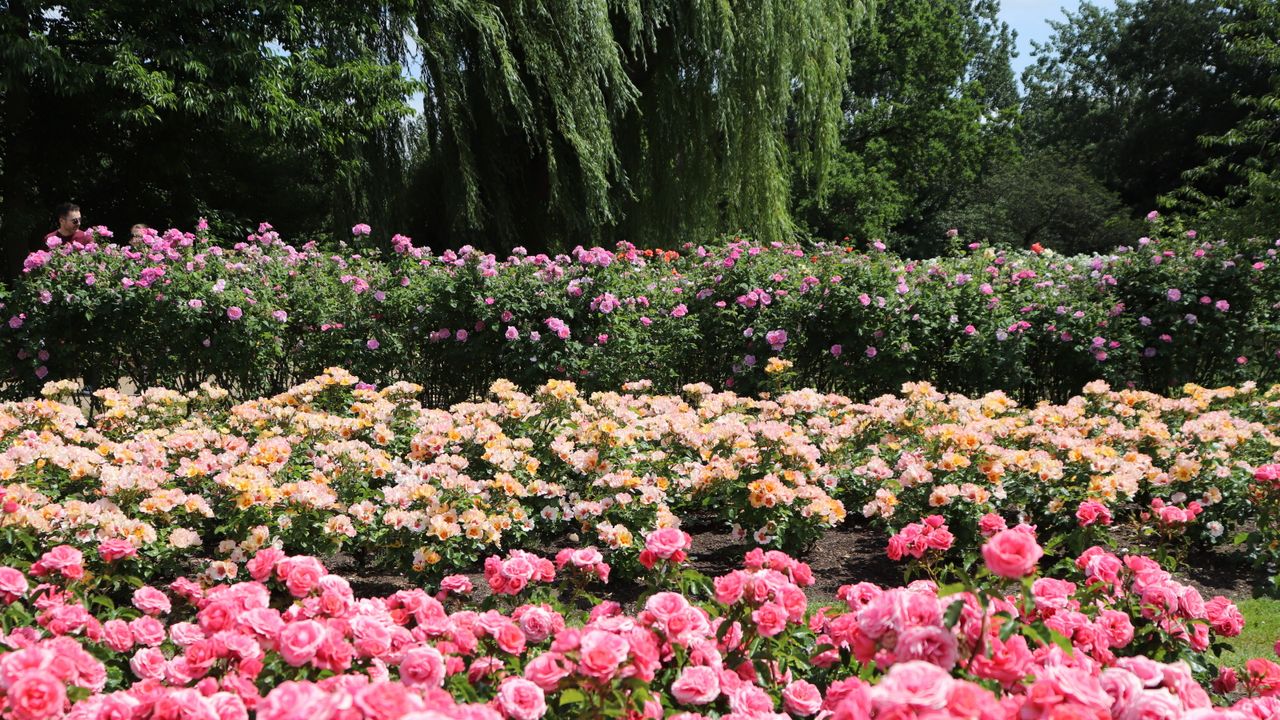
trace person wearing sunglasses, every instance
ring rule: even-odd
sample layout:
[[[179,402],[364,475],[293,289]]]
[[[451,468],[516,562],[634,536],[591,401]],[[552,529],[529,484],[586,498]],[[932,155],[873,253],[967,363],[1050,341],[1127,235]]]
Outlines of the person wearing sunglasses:
[[[59,228],[45,236],[46,245],[49,241],[56,239],[62,242],[86,242],[90,240],[88,233],[81,229],[82,223],[81,211],[78,205],[69,202],[58,206],[56,213]]]

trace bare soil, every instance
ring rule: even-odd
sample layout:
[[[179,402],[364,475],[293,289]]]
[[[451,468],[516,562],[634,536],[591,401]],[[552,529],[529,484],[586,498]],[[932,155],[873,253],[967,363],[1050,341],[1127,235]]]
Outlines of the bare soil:
[[[814,547],[799,557],[810,565],[816,580],[809,593],[820,603],[832,600],[839,586],[864,581],[893,586],[903,583],[903,565],[889,560],[885,553],[886,539],[882,532],[853,517],[843,526],[827,531]],[[1265,578],[1253,570],[1247,559],[1229,549],[1191,552],[1184,560],[1178,579],[1194,586],[1207,598],[1220,594],[1237,601],[1254,596],[1255,589]],[[735,541],[730,534],[694,519],[685,526],[694,540],[689,562],[696,569],[712,578],[740,567],[744,555],[753,545]],[[331,569],[348,577],[359,595],[382,595],[413,587],[413,583],[403,576],[363,571],[352,558],[341,555],[327,560]],[[1129,533],[1119,532],[1117,536],[1117,553],[1151,554],[1154,550]],[[638,587],[613,583],[604,595],[625,603],[637,595]],[[482,570],[477,567],[465,570],[479,591],[485,587]],[[559,545],[539,550],[541,555],[554,554]]]

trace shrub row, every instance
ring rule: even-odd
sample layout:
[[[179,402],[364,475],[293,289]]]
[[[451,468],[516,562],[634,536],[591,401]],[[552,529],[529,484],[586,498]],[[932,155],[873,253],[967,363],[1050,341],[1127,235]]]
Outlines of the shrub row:
[[[897,390],[904,381],[929,380],[941,389],[974,394],[1001,388],[1020,398],[1062,398],[1094,379],[1159,391],[1192,381],[1206,385],[1280,379],[1280,279],[1272,241],[1204,242],[1174,220],[1155,219],[1149,236],[1110,255],[1061,257],[1049,251],[1008,252],[955,240],[951,256],[914,262],[877,249],[754,243],[742,238],[672,251],[639,250],[624,242],[614,251],[581,248],[562,256],[515,254],[504,261],[469,247],[437,254],[397,235],[392,252],[364,254],[289,246],[266,224],[242,243],[220,246],[203,232],[154,234],[128,248],[107,243],[67,244],[32,254],[5,301],[0,340],[12,395],[31,395],[47,380],[78,377],[98,386],[128,375],[140,386],[162,385],[188,390],[211,378],[241,398],[276,392],[337,365],[380,385],[404,379],[424,386],[426,401],[447,403],[475,396],[500,376],[528,388],[552,378],[570,378],[587,390],[615,388],[627,381],[648,377],[662,391],[700,380],[744,393],[768,388],[768,363],[775,357],[790,361],[809,384],[860,399]]]

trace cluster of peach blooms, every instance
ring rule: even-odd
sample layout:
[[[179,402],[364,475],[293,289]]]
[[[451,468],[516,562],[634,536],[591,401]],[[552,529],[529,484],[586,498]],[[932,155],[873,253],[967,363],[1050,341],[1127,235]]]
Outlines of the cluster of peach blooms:
[[[1140,519],[1142,512],[1180,513],[1182,534],[1211,541],[1256,518],[1262,488],[1254,470],[1280,457],[1275,421],[1280,409],[1280,389],[1188,387],[1179,399],[1094,385],[1064,404],[1021,408],[1000,392],[974,399],[942,395],[923,383],[866,403],[804,389],[756,399],[689,384],[681,395],[651,395],[645,382],[629,383],[620,391],[582,396],[571,383],[552,380],[529,394],[500,380],[485,399],[442,409],[423,408],[407,382],[376,390],[337,368],[277,396],[233,404],[215,387],[184,394],[155,388],[134,396],[99,390],[104,409],[90,421],[68,398],[70,383],[49,384],[45,398],[0,404],[0,527],[14,541],[0,554],[31,562],[31,548],[65,543],[87,550],[107,540],[127,540],[155,567],[173,567],[197,553],[240,562],[266,546],[324,556],[337,550],[436,575],[471,565],[498,549],[581,542],[599,545],[619,570],[640,571],[638,537],[655,528],[677,527],[691,516],[715,519],[741,539],[763,546],[799,550],[842,521],[849,506],[893,530],[936,514],[955,528],[972,530],[986,514],[1037,525],[1043,533],[1071,525]],[[971,549],[981,539],[972,532],[956,539]]]

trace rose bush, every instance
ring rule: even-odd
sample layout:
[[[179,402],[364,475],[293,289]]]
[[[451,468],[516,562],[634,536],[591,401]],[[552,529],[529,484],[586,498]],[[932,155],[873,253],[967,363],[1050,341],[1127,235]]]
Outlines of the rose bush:
[[[694,381],[750,393],[772,385],[766,370],[784,359],[809,384],[861,398],[894,391],[905,381],[929,380],[946,390],[974,394],[1000,389],[1022,399],[1063,398],[1094,378],[1163,392],[1189,382],[1216,384],[1276,381],[1280,337],[1273,320],[1280,297],[1275,242],[1259,240],[1227,244],[1188,236],[1174,219],[1159,218],[1148,236],[1109,255],[1070,257],[956,244],[953,256],[923,261],[829,245],[766,245],[735,237],[709,246],[687,244],[675,251],[581,248],[556,257],[523,253],[502,260],[468,247],[436,254],[398,235],[390,253],[368,255],[314,245],[289,246],[266,223],[242,242],[219,244],[203,232],[151,234],[129,247],[111,245],[100,229],[92,242],[62,244],[31,254],[0,315],[0,349],[14,395],[33,394],[44,380],[84,377],[97,389],[128,375],[137,386],[166,385],[190,391],[211,377],[241,398],[279,392],[338,364],[379,385],[407,379],[422,386],[425,401],[440,405],[473,398],[501,376],[528,390],[553,378],[574,380],[590,390],[607,390],[644,376],[668,393]]]

